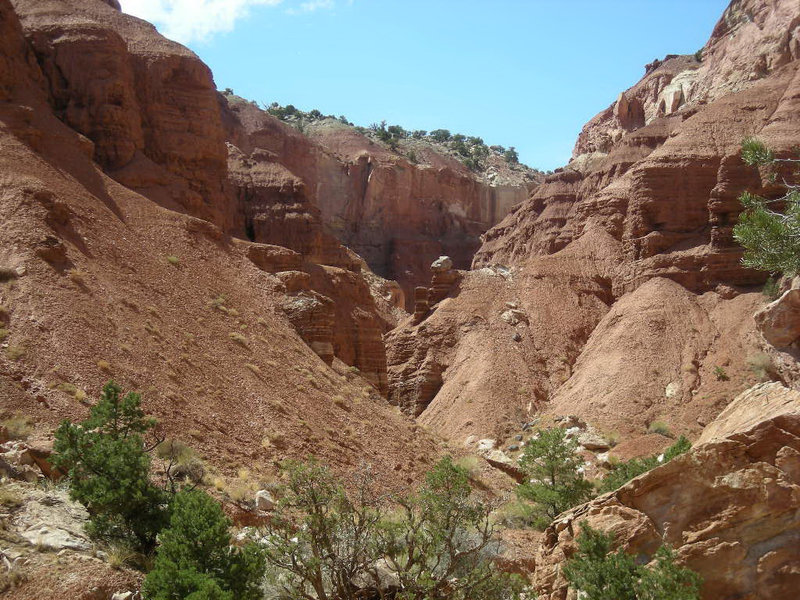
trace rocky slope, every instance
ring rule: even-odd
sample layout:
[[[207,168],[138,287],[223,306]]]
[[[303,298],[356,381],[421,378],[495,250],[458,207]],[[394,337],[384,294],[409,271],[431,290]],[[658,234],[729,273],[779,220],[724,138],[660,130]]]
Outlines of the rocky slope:
[[[693,56],[674,56],[647,66],[644,78],[585,126],[577,141],[573,161],[550,176],[500,224],[488,231],[458,292],[438,305],[422,323],[409,322],[389,336],[389,374],[399,403],[449,437],[503,436],[503,421],[525,419],[537,412],[580,415],[609,434],[642,437],[654,421],[667,421],[671,430],[695,435],[745,386],[776,375],[775,356],[756,331],[752,315],[764,299],[755,292],[767,276],[744,268],[731,232],[739,211],[738,195],[747,188],[769,196],[778,190],[738,157],[741,139],[754,134],[783,154],[797,143],[800,84],[796,1],[737,1],[730,5],[703,51],[702,62]],[[478,283],[493,272],[504,274],[492,284]],[[509,310],[523,311],[524,317],[504,318]]]
[[[661,544],[667,544],[677,551],[678,560],[703,576],[702,595],[703,599],[730,598],[753,600],[793,597],[800,582],[800,551],[797,543],[800,528],[800,394],[777,383],[758,385],[737,397],[703,433],[691,452],[632,480],[618,490],[602,496],[559,517],[545,532],[543,542],[536,554],[535,586],[540,598],[553,600],[571,598],[559,567],[576,551],[575,540],[582,523],[616,535],[617,545],[647,562]]]
[[[166,435],[179,437],[193,447],[219,479],[222,491],[240,483],[239,468],[249,469],[250,485],[271,478],[280,459],[317,454],[341,473],[363,462],[373,463],[387,488],[402,489],[417,478],[439,451],[433,440],[378,395],[386,388],[381,316],[361,271],[326,265],[288,249],[235,239],[224,231],[235,215],[228,188],[224,134],[214,91],[208,71],[192,53],[161,38],[150,25],[123,14],[103,2],[1,0],[0,169],[2,176],[0,248],[2,324],[0,363],[0,405],[3,419],[15,411],[30,416],[36,424],[35,439],[46,447],[51,429],[64,418],[81,419],[108,378],[143,393],[145,410],[157,417]],[[195,123],[193,111],[209,109],[208,119]],[[134,181],[127,175],[144,166]],[[119,80],[127,71],[135,80]]]

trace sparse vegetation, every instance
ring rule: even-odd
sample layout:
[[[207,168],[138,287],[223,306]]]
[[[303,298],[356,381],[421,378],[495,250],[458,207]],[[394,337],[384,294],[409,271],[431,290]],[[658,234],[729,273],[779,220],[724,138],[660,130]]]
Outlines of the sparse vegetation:
[[[7,510],[16,508],[22,505],[23,501],[22,495],[17,490],[12,488],[10,484],[4,483],[0,485],[0,506]]]
[[[288,484],[266,531],[265,546],[268,568],[268,585],[275,588],[279,597],[353,600],[362,597],[365,590],[372,589],[399,599],[497,600],[516,597],[524,586],[518,576],[502,573],[491,559],[493,552],[493,528],[488,507],[472,497],[467,473],[445,458],[428,473],[425,485],[415,495],[395,499],[399,509],[391,511],[382,498],[374,495],[370,473],[362,472],[357,491],[351,499],[326,468],[316,463],[287,463]],[[393,574],[387,582],[382,564]]]
[[[91,409],[89,419],[77,425],[65,420],[55,432],[54,454],[50,462],[69,475],[71,497],[87,506],[91,516],[89,531],[95,537],[108,543],[121,543],[145,552],[154,549],[158,532],[165,523],[168,515],[166,504],[168,499],[164,491],[150,482],[149,474],[151,461],[143,437],[155,424],[154,420],[146,417],[140,407],[141,397],[132,391],[123,397],[121,388],[111,381],[104,386],[99,402]]]
[[[7,358],[12,361],[17,361],[24,357],[26,353],[26,348],[21,345],[9,345],[5,351]]]
[[[167,255],[166,259],[168,263],[174,266],[178,266],[180,264],[180,260],[177,256],[171,255]]]
[[[9,439],[23,440],[28,438],[34,430],[33,421],[30,416],[19,413],[16,413],[11,416],[0,421],[0,428],[4,429]]]
[[[233,547],[228,529],[230,524],[217,502],[204,493],[195,490],[179,492],[174,498],[169,526],[160,533],[160,544],[152,571],[147,576],[142,587],[143,596],[149,600],[166,600],[181,598],[194,598],[206,600],[261,600],[260,582],[264,567],[263,553],[253,544],[248,544],[242,548]]]
[[[767,299],[771,300],[775,300],[779,297],[780,293],[780,277],[770,276],[765,283],[762,289],[762,293]]]
[[[670,429],[668,425],[665,421],[661,420],[658,420],[651,422],[648,428],[648,433],[658,434],[667,437],[672,437]]]
[[[724,368],[720,366],[715,366],[713,371],[717,381],[729,381],[730,378]]]
[[[517,493],[520,498],[534,503],[534,509],[537,513],[534,526],[544,529],[558,514],[591,498],[593,494],[593,485],[583,476],[583,460],[578,453],[578,442],[573,438],[567,438],[565,428],[551,428],[540,431],[527,442],[519,464],[529,477],[529,481],[518,486]]]
[[[244,347],[248,347],[248,341],[245,336],[238,332],[232,332],[228,334],[231,340]]]
[[[598,491],[603,494],[617,489],[632,479],[662,464],[666,464],[674,458],[686,452],[691,448],[691,444],[684,436],[680,436],[675,443],[665,450],[661,462],[658,455],[641,458],[636,458],[614,464],[610,471],[598,485]]]
[[[768,379],[773,367],[772,363],[772,359],[767,353],[759,352],[747,357],[747,364],[749,369],[759,380],[763,381]]]
[[[600,532],[583,523],[581,533],[577,536],[578,551],[564,566],[563,573],[572,588],[578,592],[578,597],[587,600],[699,600],[701,579],[697,573],[675,563],[675,556],[672,550],[663,545],[656,551],[652,566],[640,566],[633,557],[621,548],[612,553],[613,535]]]
[[[18,273],[16,269],[8,266],[0,266],[0,282],[6,282],[18,278]]]
[[[419,156],[414,148],[408,148],[406,141],[425,142],[436,147],[439,153],[452,156],[463,163],[469,170],[482,174],[488,166],[486,160],[492,155],[504,160],[511,168],[525,173],[527,168],[521,170],[517,151],[512,147],[508,149],[498,145],[488,146],[481,137],[452,133],[446,129],[435,129],[429,132],[425,130],[407,130],[399,125],[390,125],[384,120],[366,127],[354,128],[364,135],[387,146],[393,151],[403,154],[414,164],[419,163]],[[309,124],[327,119],[336,120],[348,126],[353,125],[343,116],[337,118],[332,115],[324,115],[320,110],[301,111],[292,105],[282,106],[275,101],[264,109],[274,116],[292,125],[304,134]]]

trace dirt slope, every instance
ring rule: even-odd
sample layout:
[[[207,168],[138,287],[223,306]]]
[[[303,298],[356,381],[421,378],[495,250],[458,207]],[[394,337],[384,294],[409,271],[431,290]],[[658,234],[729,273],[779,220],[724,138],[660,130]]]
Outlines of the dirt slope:
[[[243,466],[267,478],[282,457],[316,454],[344,473],[363,462],[374,463],[386,487],[402,488],[417,477],[437,451],[432,441],[382,400],[376,390],[338,361],[331,369],[298,335],[282,308],[288,297],[285,280],[256,266],[257,245],[232,239],[211,223],[167,209],[109,177],[91,158],[96,155],[93,143],[59,120],[50,108],[55,101],[9,2],[2,0],[2,27],[0,170],[2,174],[0,262],[19,274],[2,284],[1,299],[8,321],[0,362],[0,404],[5,413],[19,411],[33,416],[42,435],[64,418],[82,418],[104,382],[112,376],[128,389],[143,391],[145,409],[158,417],[166,433],[183,439],[227,479]],[[17,3],[34,32],[36,15],[60,14],[63,3]],[[170,57],[172,45],[155,41],[150,47],[158,60],[182,62],[185,52]],[[86,3],[86,8],[112,20],[135,21],[100,3]],[[152,27],[135,24],[137,30],[159,38]],[[73,38],[83,40],[82,18]]]

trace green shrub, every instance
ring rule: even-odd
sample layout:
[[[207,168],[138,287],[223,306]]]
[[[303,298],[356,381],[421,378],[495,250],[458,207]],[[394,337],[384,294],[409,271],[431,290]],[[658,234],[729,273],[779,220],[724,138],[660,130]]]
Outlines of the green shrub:
[[[730,379],[725,370],[720,366],[716,366],[713,371],[716,379],[719,381],[729,381]]]
[[[779,297],[780,293],[780,278],[778,277],[770,276],[765,283],[762,289],[762,294],[770,300],[775,300]]]
[[[677,456],[686,452],[691,448],[691,443],[682,435],[677,441],[664,451],[661,463],[656,455],[642,458],[636,458],[616,464],[600,483],[598,489],[600,493],[606,493],[617,489],[634,478],[660,465],[668,462]]]
[[[676,565],[674,554],[669,548],[663,546],[656,552],[652,567],[638,566],[632,557],[621,548],[612,553],[613,535],[603,533],[583,524],[578,539],[578,551],[564,566],[563,573],[572,588],[576,590],[583,600],[699,600],[701,579],[699,575],[687,568]]]
[[[81,423],[62,422],[55,434],[53,464],[68,473],[71,497],[85,505],[91,514],[90,533],[95,537],[108,542],[120,541],[146,552],[154,548],[157,533],[166,522],[168,497],[165,492],[151,483],[149,477],[150,459],[142,436],[155,425],[154,419],[146,418],[140,407],[141,395],[131,392],[122,397],[122,389],[112,381],[104,386],[99,402],[91,409],[89,418]]]
[[[504,157],[507,163],[512,164],[519,164],[519,157],[517,152],[513,146],[504,152]]]
[[[282,597],[351,600],[362,597],[371,587],[398,599],[499,600],[514,597],[522,590],[521,578],[501,572],[492,560],[493,530],[487,506],[472,497],[467,473],[448,458],[441,461],[428,473],[425,484],[417,494],[397,499],[398,511],[388,512],[385,505],[372,491],[372,479],[363,475],[357,491],[351,500],[327,469],[315,462],[287,464],[288,484],[267,529],[266,544],[269,582],[281,588]],[[395,576],[392,585],[381,581],[380,564],[389,565]]]
[[[765,380],[767,379],[772,368],[772,359],[768,354],[761,352],[748,356],[747,361],[748,367],[753,374],[760,380]]]
[[[666,422],[661,420],[656,420],[651,423],[648,428],[648,432],[662,435],[666,437],[671,437],[671,432]]]
[[[592,483],[585,479],[582,472],[583,459],[577,452],[579,443],[574,438],[568,439],[563,428],[552,428],[538,432],[538,437],[533,437],[527,442],[519,464],[529,477],[529,481],[518,486],[517,493],[520,498],[534,502],[539,515],[536,525],[543,529],[560,513],[586,501],[593,496],[593,488]]]
[[[770,149],[757,139],[750,137],[742,141],[741,156],[746,164],[764,169],[770,182],[776,183],[780,175],[785,192],[780,198],[766,199],[746,191],[738,197],[744,208],[733,231],[734,237],[745,249],[743,263],[749,267],[774,273],[793,275],[800,271],[800,186],[797,182],[798,170],[796,161],[791,159],[778,159]],[[780,172],[781,168],[789,169],[790,173]]]
[[[7,435],[9,439],[14,439],[23,440],[28,438],[34,429],[31,417],[20,413],[16,413],[12,416],[0,421],[0,428],[5,429]]]
[[[195,490],[180,492],[175,495],[169,526],[160,533],[160,542],[153,569],[147,576],[142,587],[142,596],[148,600],[198,599],[231,600],[261,600],[260,582],[264,568],[263,554],[255,545],[250,544],[240,549],[231,547],[231,539],[228,530],[230,523],[215,500],[203,492]]]

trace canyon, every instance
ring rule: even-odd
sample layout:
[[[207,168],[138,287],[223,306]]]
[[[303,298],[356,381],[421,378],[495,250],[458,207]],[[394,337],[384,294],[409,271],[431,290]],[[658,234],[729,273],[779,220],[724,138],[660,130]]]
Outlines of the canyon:
[[[414,159],[347,126],[327,119],[302,132],[246,99],[217,91],[211,71],[192,51],[161,36],[152,25],[124,13],[116,0],[0,0],[0,343],[0,405],[3,415],[27,414],[36,425],[28,445],[46,454],[60,420],[84,418],[101,385],[112,377],[126,389],[138,389],[164,434],[189,441],[224,489],[267,485],[285,459],[316,456],[346,480],[363,463],[370,463],[386,492],[407,490],[443,454],[480,456],[481,476],[494,499],[505,498],[516,483],[522,426],[571,419],[612,443],[596,446],[620,460],[661,452],[680,433],[696,443],[692,452],[566,514],[519,550],[541,598],[572,598],[557,565],[574,553],[578,523],[586,521],[614,532],[629,551],[649,556],[664,541],[705,578],[704,597],[776,598],[797,586],[798,421],[795,286],[784,280],[782,312],[764,313],[766,273],[744,267],[733,234],[744,190],[776,198],[780,186],[740,158],[741,139],[755,135],[781,156],[790,156],[800,130],[800,11],[795,0],[732,0],[698,55],[670,55],[646,65],[644,76],[582,128],[568,164],[549,175],[484,177],[433,147]],[[97,595],[75,591],[34,558],[37,583],[12,590],[11,598],[110,597],[115,590],[101,586],[105,566],[85,567]],[[246,522],[248,512],[229,501],[233,519]],[[589,469],[601,468],[596,451],[586,456]],[[716,569],[720,557],[742,570]],[[677,516],[662,506],[682,506]]]

